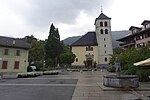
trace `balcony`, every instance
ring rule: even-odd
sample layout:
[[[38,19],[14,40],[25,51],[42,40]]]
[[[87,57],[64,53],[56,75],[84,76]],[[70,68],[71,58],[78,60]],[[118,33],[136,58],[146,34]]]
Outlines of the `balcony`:
[[[125,43],[121,43],[120,46],[126,46],[135,45],[135,41],[134,40],[132,41],[126,41]]]

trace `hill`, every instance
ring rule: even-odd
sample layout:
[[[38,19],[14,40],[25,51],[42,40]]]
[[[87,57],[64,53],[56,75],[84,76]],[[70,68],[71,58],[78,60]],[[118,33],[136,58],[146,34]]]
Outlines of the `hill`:
[[[118,47],[120,42],[116,41],[118,39],[128,34],[130,32],[126,30],[122,31],[112,31],[112,40],[113,48]],[[63,40],[64,44],[66,45],[70,45],[76,41],[83,36],[72,36],[74,37],[69,37]]]

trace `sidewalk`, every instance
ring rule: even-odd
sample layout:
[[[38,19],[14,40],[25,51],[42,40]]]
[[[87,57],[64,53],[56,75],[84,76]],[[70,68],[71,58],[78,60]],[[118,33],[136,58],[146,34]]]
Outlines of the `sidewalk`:
[[[78,77],[78,82],[77,83],[74,93],[72,97],[72,100],[133,100],[139,98],[145,98],[150,95],[150,84],[148,83],[140,83],[140,87],[135,91],[124,91],[118,90],[114,88],[108,88],[103,86],[103,75],[106,75],[111,74],[113,73],[109,73],[106,71],[100,72],[102,71],[98,71],[94,72],[89,72],[77,73],[79,74],[77,75],[81,77]]]

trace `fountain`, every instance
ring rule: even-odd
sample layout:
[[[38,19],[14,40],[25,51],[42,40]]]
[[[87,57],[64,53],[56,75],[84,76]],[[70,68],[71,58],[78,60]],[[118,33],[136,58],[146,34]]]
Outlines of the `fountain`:
[[[116,57],[115,66],[116,70],[114,71],[116,71],[116,75],[104,75],[103,80],[103,85],[107,87],[111,87],[122,88],[128,88],[126,87],[131,88],[135,88],[139,87],[139,80],[138,76],[134,75],[121,75],[121,68],[119,59]]]

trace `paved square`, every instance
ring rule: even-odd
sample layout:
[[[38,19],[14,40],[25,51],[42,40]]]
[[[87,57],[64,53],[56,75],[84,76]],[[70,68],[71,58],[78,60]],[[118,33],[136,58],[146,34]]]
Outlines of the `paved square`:
[[[73,94],[77,81],[77,79],[56,79],[52,78],[52,79],[47,76],[47,78],[42,78],[20,79],[4,79],[0,81],[0,100],[71,100]]]
[[[61,74],[57,75],[47,75],[34,78],[14,79],[4,79],[0,80],[0,100],[133,100],[139,98],[139,97],[145,99],[145,100],[149,99],[145,97],[150,96],[150,92],[149,90],[145,91],[146,90],[138,91],[115,91],[111,90],[107,91],[103,91],[101,87],[97,84],[103,82],[103,75],[110,74],[112,74],[105,71],[99,71],[93,72],[89,71],[91,72],[62,72]],[[141,84],[142,87],[145,86],[144,88],[150,87],[150,83],[144,83],[146,84]]]

